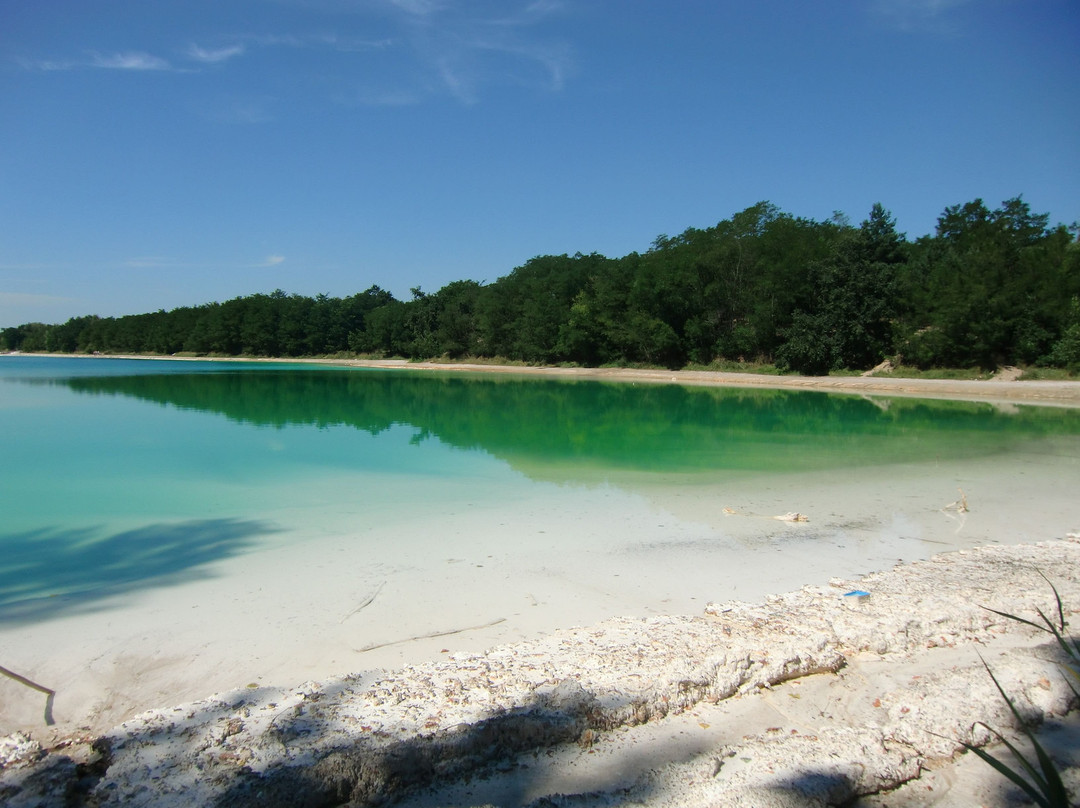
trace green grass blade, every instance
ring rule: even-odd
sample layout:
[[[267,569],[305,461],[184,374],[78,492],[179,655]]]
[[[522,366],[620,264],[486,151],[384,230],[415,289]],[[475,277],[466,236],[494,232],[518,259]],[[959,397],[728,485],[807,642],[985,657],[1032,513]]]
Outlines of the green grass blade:
[[[961,742],[965,749],[975,754],[982,760],[991,766],[1000,774],[1008,779],[1024,791],[1035,803],[1043,808],[1055,808],[1042,793],[1012,768],[983,750],[966,743]]]
[[[1018,724],[1022,729],[1026,729],[1027,723],[1016,707],[1011,698],[1007,695],[985,660],[980,656],[983,665],[998,691],[1009,707]]]
[[[1037,742],[1027,723],[1016,707],[1012,699],[1007,695],[987,663],[983,660],[984,666],[999,692],[1009,707],[1022,731],[1027,735],[1034,747],[1041,767],[1045,775],[1047,765],[1053,769],[1053,764]],[[1012,751],[1040,788],[1047,789],[1048,785],[1044,775],[1040,775],[1033,765],[1022,755],[999,733],[987,726],[986,728],[992,732]]]
[[[980,655],[985,669],[1015,718],[1020,729],[1027,736],[1034,752],[1038,768],[1000,733],[982,722],[976,724],[984,727],[1011,752],[1031,780],[1025,779],[1021,771],[1004,763],[983,750],[961,741],[964,748],[974,753],[998,772],[1023,790],[1037,805],[1049,808],[1069,808],[1069,798],[1057,767],[1035,736],[1013,701],[1004,690],[987,663]],[[1009,613],[984,607],[989,612],[1053,635],[1069,661],[1059,666],[1068,674],[1064,680],[1076,698],[1080,700],[1080,692],[1069,680],[1069,676],[1080,684],[1080,641],[1075,637],[1066,637],[1064,632],[1067,625],[1060,594],[1051,580],[1036,567],[1036,571],[1046,580],[1054,594],[1057,611],[1057,621],[1052,621],[1040,607],[1035,609],[1044,625]]]
[[[1007,695],[985,660],[982,660],[988,674],[1015,717],[1022,730],[1032,744],[1041,772],[1006,739],[999,733],[984,724],[983,725],[1001,741],[1014,755],[1035,782],[1036,786],[1049,802],[1044,804],[1055,806],[1068,806],[1067,794],[1057,768],[1037,739],[1016,707],[1012,699]],[[995,766],[1000,772],[1002,767]]]
[[[1025,731],[1033,746],[1041,769],[1043,773],[1043,778],[1040,784],[1052,805],[1068,806],[1068,797],[1057,767],[1031,731]]]
[[[1022,617],[987,607],[982,606],[983,609],[990,612],[1014,621],[1025,624],[1044,632],[1052,633],[1047,627]]]
[[[1063,634],[1067,624],[1065,619],[1062,601],[1059,593],[1052,581],[1040,570],[1036,570],[1050,586],[1055,598],[1058,616],[1058,632]],[[1066,648],[1067,652],[1074,661],[1080,662],[1080,641],[1076,637],[1071,638],[1072,648]]]
[[[1080,702],[1080,693],[1067,676],[1064,680],[1067,686],[1073,694],[1076,699]],[[1080,683],[1080,672],[1070,668],[1065,669],[1069,675],[1079,683]]]
[[[1066,625],[1061,598],[1053,582],[1040,570],[1037,567],[1036,570],[1040,575],[1047,582],[1054,594],[1057,608],[1059,621],[1058,623],[1059,631],[1063,632]]]
[[[1080,664],[1080,656],[1077,651],[1075,638],[1072,641],[1074,646],[1071,647],[1064,636],[1040,609],[1036,609],[1041,618],[1046,622],[1048,629],[1042,629],[1052,634],[1071,664]]]

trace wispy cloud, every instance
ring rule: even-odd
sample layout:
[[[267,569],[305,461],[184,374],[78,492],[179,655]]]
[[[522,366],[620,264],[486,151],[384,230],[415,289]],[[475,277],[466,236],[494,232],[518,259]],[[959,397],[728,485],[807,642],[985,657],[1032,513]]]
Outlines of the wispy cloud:
[[[263,124],[274,121],[276,117],[274,111],[275,99],[267,95],[240,97],[227,97],[205,102],[199,111],[204,117],[223,123],[245,124],[250,125]]]
[[[130,268],[163,268],[180,265],[175,259],[158,256],[141,256],[126,260],[123,265]]]
[[[382,87],[359,87],[333,93],[331,97],[332,102],[342,106],[349,107],[359,106],[366,107],[405,107],[417,105],[424,100],[425,94],[415,89]]]
[[[273,49],[286,48],[336,55],[335,60],[314,62],[307,80],[325,90],[327,99],[341,103],[383,106],[413,104],[436,95],[449,95],[464,104],[477,104],[492,87],[517,87],[559,92],[571,71],[573,62],[570,45],[540,27],[554,16],[566,13],[567,5],[560,0],[502,0],[496,3],[466,3],[449,0],[278,0],[316,13],[327,29],[278,32],[238,32],[176,46],[169,59],[146,50],[110,52],[87,51],[81,59],[22,59],[18,62],[27,70],[48,71],[87,69],[145,72],[197,72],[211,68],[224,69],[229,63]],[[271,121],[265,99],[275,92],[273,70],[266,70],[267,84],[251,94],[255,101],[208,104],[210,117],[247,123]],[[954,4],[963,0],[906,0],[910,5]],[[901,4],[901,0],[873,0],[888,8]]]
[[[0,263],[0,272],[17,272],[21,273],[30,272],[38,272],[51,270],[63,265],[41,262],[29,262],[25,263]],[[25,281],[29,278],[22,278],[21,280]]]
[[[392,6],[414,16],[423,17],[429,16],[438,12],[445,8],[447,3],[436,0],[390,0]]]
[[[244,53],[245,49],[244,45],[238,44],[212,49],[205,49],[193,43],[186,49],[186,54],[191,60],[207,64],[221,63]]]
[[[286,261],[286,257],[278,254],[270,254],[259,260],[249,263],[225,262],[216,263],[204,262],[195,262],[168,256],[140,256],[129,258],[122,262],[122,266],[132,269],[199,269],[214,268],[227,270],[232,269],[266,268],[280,265]]]
[[[77,298],[45,294],[0,291],[0,326],[6,327],[35,322],[56,322],[60,319],[74,315],[76,311],[86,306],[86,301]]]
[[[889,24],[902,30],[910,31],[928,29],[943,32],[952,30],[953,24],[951,13],[954,9],[971,4],[975,0],[875,0],[870,7],[878,16]]]
[[[94,67],[109,69],[144,71],[152,71],[171,70],[171,65],[167,60],[141,51],[106,54],[92,53],[90,65]]]
[[[63,60],[31,59],[19,56],[15,56],[15,62],[25,70],[32,71],[63,71],[70,70],[79,66],[84,66],[77,62]]]
[[[477,100],[477,94],[472,78],[467,70],[463,70],[460,60],[447,57],[438,59],[438,72],[443,86],[459,101],[465,104],[474,104]]]
[[[249,33],[237,36],[237,39],[261,48],[284,47],[300,49],[327,49],[342,52],[361,52],[381,49],[391,44],[391,40],[348,36],[335,32],[315,32],[317,33],[297,34]]]
[[[128,71],[169,71],[174,69],[170,62],[160,57],[141,51],[120,52],[105,54],[89,50],[85,58],[60,60],[16,58],[17,62],[23,69],[37,71],[64,71],[93,68]]]
[[[0,304],[7,306],[35,306],[58,305],[74,302],[76,298],[51,295],[0,291]]]
[[[535,34],[535,26],[564,11],[563,3],[552,0],[500,4],[491,14],[474,14],[471,6],[455,5],[417,0],[393,0],[394,5],[406,13],[406,32],[413,50],[437,77],[442,89],[466,104],[477,103],[485,87],[497,85],[533,86],[556,92],[562,88],[572,65],[571,50],[566,42]]]

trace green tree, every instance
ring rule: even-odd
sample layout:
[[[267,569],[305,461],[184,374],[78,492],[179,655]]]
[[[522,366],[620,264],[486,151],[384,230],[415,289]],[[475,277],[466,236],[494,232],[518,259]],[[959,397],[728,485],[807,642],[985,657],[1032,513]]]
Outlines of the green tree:
[[[810,265],[809,271],[815,282],[815,292],[805,307],[796,312],[777,356],[778,366],[811,375],[822,375],[831,370],[846,368],[866,369],[875,365],[892,350],[892,321],[898,307],[897,266],[905,260],[904,237],[895,230],[895,218],[877,202],[860,228],[841,239],[830,259]]]
[[[1073,372],[1080,370],[1080,297],[1074,296],[1071,301],[1069,321],[1060,337],[1055,343],[1048,359],[1048,363],[1064,367]]]
[[[6,328],[0,333],[0,342],[6,350],[29,352],[43,352],[47,350],[47,341],[46,337],[49,326],[42,323],[29,323],[18,326]]]
[[[410,304],[394,299],[369,311],[365,316],[363,331],[355,330],[350,334],[349,343],[350,349],[359,353],[375,353],[387,356],[408,356],[412,341],[406,320]]]
[[[391,293],[374,284],[363,292],[344,299],[339,310],[337,328],[344,332],[344,337],[335,337],[335,343],[340,342],[341,346],[335,350],[351,350],[357,352],[366,352],[380,350],[367,345],[366,337],[368,318],[373,311],[397,302]]]
[[[474,280],[455,281],[443,287],[435,294],[436,319],[437,323],[435,337],[438,344],[439,355],[446,355],[453,358],[482,355],[483,347],[480,341],[476,313],[478,302],[482,292],[482,286]]]
[[[1080,291],[1080,274],[1071,268],[1068,257],[1072,241],[1066,228],[1047,229],[1048,215],[1032,213],[1028,204],[1019,197],[1005,201],[998,210],[990,210],[980,199],[946,208],[939,220],[935,236],[918,240],[903,282],[906,305],[902,318],[900,350],[906,360],[921,366],[994,367],[1003,364],[1033,362],[1046,354],[1065,326],[1069,298]]]
[[[479,341],[487,356],[499,356],[536,363],[547,363],[561,359],[559,344],[560,331],[569,320],[571,306],[594,272],[607,260],[602,255],[569,255],[536,256],[486,288],[477,301],[476,314]]]

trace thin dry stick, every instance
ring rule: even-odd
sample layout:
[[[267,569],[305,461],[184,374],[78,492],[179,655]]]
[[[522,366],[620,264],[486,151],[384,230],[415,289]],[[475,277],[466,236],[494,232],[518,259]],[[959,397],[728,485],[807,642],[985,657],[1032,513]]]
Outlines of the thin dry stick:
[[[488,623],[480,625],[461,628],[447,631],[435,632],[416,636],[400,640],[370,645],[354,650],[361,653],[393,645],[419,640],[448,636],[473,630],[478,630],[490,627],[505,622],[505,618],[499,618]]]
[[[372,603],[384,587],[386,582],[384,580],[371,595],[364,600],[355,608],[341,619],[339,624],[343,624],[348,619]]]
[[[46,725],[50,726],[54,724],[52,713],[53,700],[56,692],[4,667],[0,666],[0,673],[30,688],[45,694],[47,696],[46,700],[44,717]]]

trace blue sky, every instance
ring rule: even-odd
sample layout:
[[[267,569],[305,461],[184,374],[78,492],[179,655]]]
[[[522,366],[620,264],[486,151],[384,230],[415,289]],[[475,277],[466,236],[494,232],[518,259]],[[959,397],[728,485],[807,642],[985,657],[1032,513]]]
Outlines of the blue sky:
[[[1067,0],[354,0],[0,0],[0,327],[85,314],[123,315],[274,291],[345,296],[378,284],[405,300],[414,285],[430,292],[455,279],[495,280],[535,255],[596,251],[612,257],[647,249],[657,235],[710,226],[761,199],[793,214],[823,220],[840,210],[857,223],[880,200],[911,238],[930,233],[944,207],[981,197],[992,207],[1018,194],[1055,223],[1080,220],[1080,2]]]

